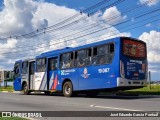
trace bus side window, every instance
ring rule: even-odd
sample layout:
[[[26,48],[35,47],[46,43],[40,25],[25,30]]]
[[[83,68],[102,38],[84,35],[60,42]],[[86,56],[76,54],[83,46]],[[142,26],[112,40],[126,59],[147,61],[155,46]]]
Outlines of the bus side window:
[[[14,74],[15,78],[20,76],[20,65],[18,63],[16,66],[15,64],[14,70]]]
[[[108,45],[105,45],[98,47],[98,64],[105,64],[106,62],[106,55],[108,55]]]
[[[85,63],[86,66],[91,64],[92,58],[91,59],[92,53],[92,49],[90,48],[86,50],[87,54],[86,58]]]
[[[108,63],[109,49],[109,45],[107,44],[105,45],[99,46],[94,48],[93,51],[93,57],[92,64],[96,65],[97,64],[107,64]]]
[[[69,53],[62,54],[60,57],[61,57],[60,65],[62,70],[63,69],[69,68],[73,67],[73,59],[74,61],[73,56],[73,52]]]
[[[72,51],[70,61],[70,67],[74,67],[74,53]]]
[[[22,63],[22,73],[25,74],[27,73],[28,69],[28,62],[26,61]]]
[[[78,63],[77,58],[77,52],[76,50],[75,55],[74,66],[77,67],[78,66],[77,63]]]
[[[57,58],[49,58],[49,68],[50,72],[52,70],[57,70]]]
[[[34,75],[35,69],[35,64],[36,63],[32,62],[30,64],[30,75]]]
[[[36,72],[45,72],[46,70],[46,59],[44,58],[40,58],[42,59],[37,59],[36,64]]]
[[[108,63],[111,63],[114,55],[114,44],[112,43],[110,44],[109,45],[109,50]]]
[[[112,44],[114,43],[110,44],[110,53],[114,53],[114,44]]]
[[[19,66],[16,66],[15,69],[15,74],[19,74],[20,71]]]
[[[76,64],[76,67],[82,67],[86,65],[86,50],[78,50],[80,51],[76,51],[77,57],[76,58],[76,62],[75,60]]]
[[[93,49],[93,55],[92,60],[92,64],[95,64],[93,65],[97,64],[97,47],[96,47],[94,48]]]

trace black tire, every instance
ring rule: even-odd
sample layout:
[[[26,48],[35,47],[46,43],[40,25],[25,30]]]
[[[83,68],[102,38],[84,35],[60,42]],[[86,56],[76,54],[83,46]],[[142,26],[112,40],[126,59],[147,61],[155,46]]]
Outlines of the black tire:
[[[50,93],[52,92],[48,91],[43,92],[46,94],[44,95],[50,95]]]
[[[73,96],[73,87],[71,82],[69,81],[67,82],[65,82],[63,86],[63,94],[65,97],[69,97]]]
[[[29,95],[30,94],[30,90],[29,92],[27,84],[26,82],[23,86],[23,94],[25,95]]]
[[[90,91],[86,92],[87,97],[96,97],[99,93],[99,91]]]

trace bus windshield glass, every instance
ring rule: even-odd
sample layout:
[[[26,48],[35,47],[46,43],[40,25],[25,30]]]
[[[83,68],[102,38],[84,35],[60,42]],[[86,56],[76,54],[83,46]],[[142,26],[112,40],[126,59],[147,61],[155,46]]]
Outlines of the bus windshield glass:
[[[21,76],[20,75],[20,63],[16,63],[14,67],[14,73],[15,77]]]
[[[138,41],[130,40],[123,40],[123,54],[130,57],[143,58],[147,57],[146,56],[146,47],[144,43]]]

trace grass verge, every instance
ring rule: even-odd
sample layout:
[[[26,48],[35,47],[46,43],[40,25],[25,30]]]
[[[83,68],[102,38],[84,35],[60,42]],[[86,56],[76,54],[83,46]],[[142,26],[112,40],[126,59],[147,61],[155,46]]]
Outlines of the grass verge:
[[[0,92],[3,91],[13,92],[13,86],[10,86],[6,87],[0,87]]]
[[[135,95],[133,94],[144,95],[160,95],[160,85],[153,85],[149,86],[150,85],[147,86],[142,88],[130,90],[123,91],[122,93],[126,94],[130,94],[133,95],[131,94]]]

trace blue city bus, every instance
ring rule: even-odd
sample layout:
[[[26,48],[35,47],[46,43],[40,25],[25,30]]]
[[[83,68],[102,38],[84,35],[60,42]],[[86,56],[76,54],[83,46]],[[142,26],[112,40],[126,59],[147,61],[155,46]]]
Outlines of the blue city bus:
[[[48,94],[51,92],[63,92],[64,96],[68,97],[76,95],[79,92],[85,92],[89,96],[96,96],[100,91],[121,90],[125,90],[143,87],[146,86],[148,69],[146,43],[140,40],[132,38],[126,37],[118,37],[110,39],[81,46],[73,48],[67,47],[63,49],[55,50],[43,53],[35,57],[34,60],[22,60],[16,61],[14,68],[15,75],[14,80],[14,89],[19,91],[23,90],[24,94],[28,94],[33,91],[42,91]],[[19,66],[19,70],[16,70],[17,66]]]

